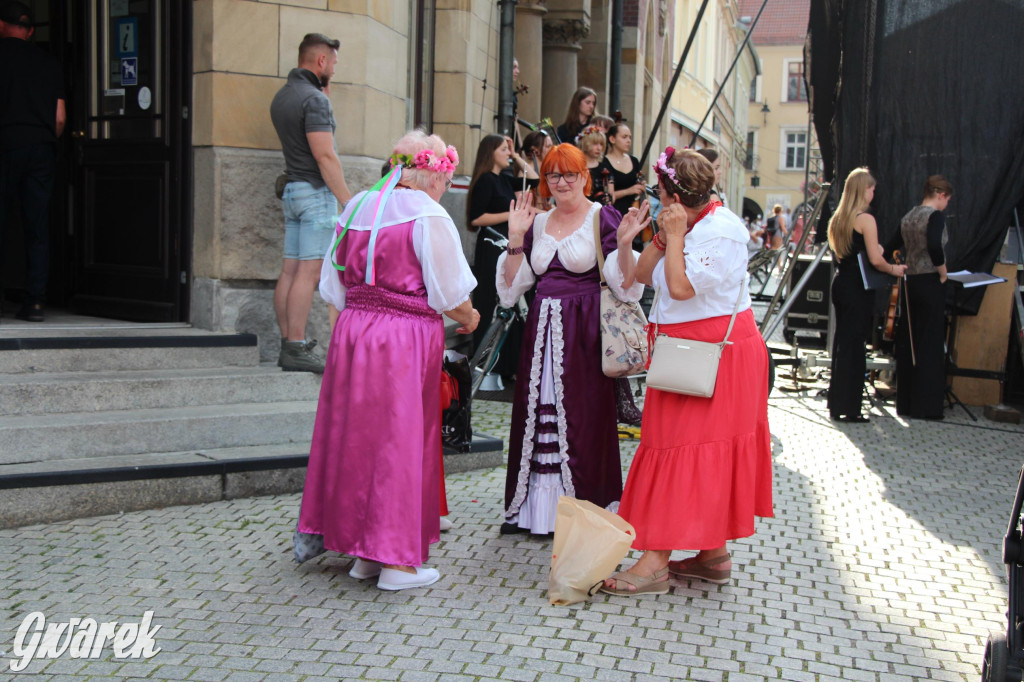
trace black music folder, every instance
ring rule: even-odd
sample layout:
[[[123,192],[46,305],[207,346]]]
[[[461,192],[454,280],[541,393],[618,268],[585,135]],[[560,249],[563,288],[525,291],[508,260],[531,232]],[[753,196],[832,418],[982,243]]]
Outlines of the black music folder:
[[[860,251],[857,255],[864,290],[888,289],[895,283],[896,279],[894,276],[886,274],[878,270],[871,264],[864,251]]]

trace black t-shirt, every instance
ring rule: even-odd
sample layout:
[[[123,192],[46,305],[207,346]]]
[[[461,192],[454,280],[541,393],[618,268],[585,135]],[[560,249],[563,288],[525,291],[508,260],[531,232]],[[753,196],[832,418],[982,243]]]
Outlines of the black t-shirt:
[[[0,149],[10,149],[55,142],[57,101],[65,98],[62,72],[56,59],[34,44],[17,38],[1,38],[0,43],[0,121]]]
[[[473,187],[469,199],[469,216],[470,222],[486,213],[503,213],[509,211],[510,204],[515,198],[514,190],[508,176],[485,172],[477,181]],[[507,222],[490,226],[507,237],[508,227]]]

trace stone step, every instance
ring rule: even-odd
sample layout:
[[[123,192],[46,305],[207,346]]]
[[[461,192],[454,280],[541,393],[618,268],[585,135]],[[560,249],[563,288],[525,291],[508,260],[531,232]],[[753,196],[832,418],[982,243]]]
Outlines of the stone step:
[[[274,365],[268,363],[258,367],[230,367],[125,371],[34,373],[0,374],[0,417],[28,415],[166,408],[239,403],[255,403],[318,400],[320,376],[306,372],[283,372]]]
[[[249,404],[234,403],[221,405],[87,412],[34,416],[13,416],[0,419],[0,465],[195,449],[280,444],[308,441],[311,437],[317,402],[310,400]]]
[[[221,448],[205,448],[180,451],[67,459],[15,464],[0,464],[0,529],[100,515],[252,496],[301,492],[304,483],[310,440],[289,443]],[[444,468],[447,474],[498,466],[504,462],[503,441],[478,433],[469,453],[445,453]]]
[[[251,334],[217,334],[189,328],[101,330],[81,330],[69,335],[35,333],[30,337],[19,337],[8,331],[0,333],[0,374],[47,372],[100,371],[163,369],[183,369],[248,366],[253,367],[260,363],[256,336]]]

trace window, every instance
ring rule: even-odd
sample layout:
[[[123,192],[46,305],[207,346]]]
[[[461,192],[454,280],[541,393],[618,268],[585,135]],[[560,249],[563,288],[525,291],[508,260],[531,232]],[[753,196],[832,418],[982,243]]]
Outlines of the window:
[[[754,102],[758,101],[757,96],[758,86],[758,79],[756,75],[755,77],[751,79],[749,91],[749,101]]]
[[[782,132],[781,170],[802,170],[806,167],[807,153],[807,130],[785,129]]]
[[[785,60],[784,64],[786,77],[784,84],[783,101],[792,102],[807,101],[807,95],[806,84],[804,80],[804,65],[802,60]]]
[[[749,171],[755,170],[756,137],[756,131],[748,131],[746,142],[746,150],[744,168]]]

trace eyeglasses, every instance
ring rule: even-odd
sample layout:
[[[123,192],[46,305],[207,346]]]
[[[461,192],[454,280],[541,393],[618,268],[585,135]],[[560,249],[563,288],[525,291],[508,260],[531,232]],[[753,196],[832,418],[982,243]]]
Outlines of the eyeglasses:
[[[549,186],[555,186],[563,179],[570,185],[576,182],[579,177],[579,173],[573,172],[566,173],[549,173],[544,176]]]
[[[446,192],[451,189],[453,185],[453,181],[451,179],[447,179],[445,185],[445,190]]]

